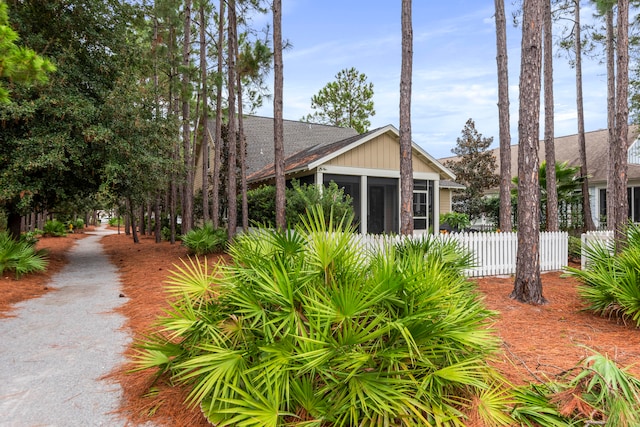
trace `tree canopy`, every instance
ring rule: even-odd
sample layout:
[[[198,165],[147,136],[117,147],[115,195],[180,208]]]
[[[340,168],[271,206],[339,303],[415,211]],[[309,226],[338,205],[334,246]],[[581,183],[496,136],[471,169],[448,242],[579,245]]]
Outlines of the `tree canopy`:
[[[445,166],[451,169],[456,175],[456,181],[467,187],[453,195],[453,211],[467,214],[471,220],[477,218],[482,214],[484,205],[482,199],[486,190],[497,187],[499,183],[499,176],[494,172],[497,168],[495,158],[489,149],[493,141],[493,137],[485,138],[476,130],[474,120],[469,118],[462,131],[462,136],[457,139],[457,146],[451,150],[460,158],[445,162]]]
[[[371,124],[369,118],[375,114],[373,99],[373,83],[367,82],[367,76],[353,68],[344,69],[337,73],[334,81],[329,83],[311,98],[311,108],[317,111],[302,118],[302,121],[332,125],[342,127],[350,127],[361,133],[366,132]]]
[[[10,92],[5,83],[7,80],[10,86],[16,83],[28,84],[35,82],[39,82],[43,83],[47,81],[47,73],[55,71],[55,66],[47,59],[40,56],[33,50],[26,47],[22,47],[15,43],[19,40],[19,34],[9,26],[8,10],[7,5],[4,0],[0,0],[0,103],[7,103],[10,99]]]

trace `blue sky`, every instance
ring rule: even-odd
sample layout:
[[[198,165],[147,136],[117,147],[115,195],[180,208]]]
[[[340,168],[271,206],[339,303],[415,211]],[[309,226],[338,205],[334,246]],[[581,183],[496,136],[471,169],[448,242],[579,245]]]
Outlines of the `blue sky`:
[[[473,118],[478,131],[485,137],[494,137],[494,147],[498,146],[497,75],[495,39],[494,2],[490,0],[457,0],[439,1],[413,0],[414,55],[413,60],[412,114],[412,139],[436,158],[449,157],[467,120]],[[340,70],[352,67],[365,74],[374,87],[375,116],[371,118],[372,128],[388,125],[399,126],[399,90],[401,54],[400,0],[283,0],[283,35],[293,46],[284,53],[284,119],[297,120],[311,112],[311,97],[334,78]],[[575,74],[564,56],[554,62],[555,128],[557,136],[575,134],[577,130],[575,91]],[[585,130],[589,131],[606,128],[606,68],[593,59],[583,62]],[[518,83],[520,63],[520,29],[511,24],[511,1],[506,1],[507,10],[512,144],[517,143]],[[268,101],[256,114],[273,117],[273,106]],[[584,4],[582,13],[583,21],[592,20],[593,11]]]

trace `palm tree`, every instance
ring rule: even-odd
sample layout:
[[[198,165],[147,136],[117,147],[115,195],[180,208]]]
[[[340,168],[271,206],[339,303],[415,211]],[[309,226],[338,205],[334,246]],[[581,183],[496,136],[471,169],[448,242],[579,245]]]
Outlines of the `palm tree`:
[[[401,234],[410,236],[413,232],[413,178],[411,132],[411,99],[413,40],[412,23],[412,0],[402,0],[402,60],[400,90],[400,126],[399,130],[400,146],[400,176],[401,198]]]

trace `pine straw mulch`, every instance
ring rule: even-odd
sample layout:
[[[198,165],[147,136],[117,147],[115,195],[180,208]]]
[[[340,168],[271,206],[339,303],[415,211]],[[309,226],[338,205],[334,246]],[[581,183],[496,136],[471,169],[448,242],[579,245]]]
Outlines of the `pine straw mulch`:
[[[601,318],[584,311],[576,291],[577,280],[556,273],[542,274],[543,293],[550,303],[542,306],[531,306],[518,303],[509,298],[513,283],[513,277],[493,277],[477,279],[478,288],[485,298],[486,305],[497,312],[495,328],[503,343],[502,351],[493,365],[514,384],[522,384],[554,378],[573,367],[593,350],[606,354],[624,367],[640,361],[640,330],[612,319]],[[109,257],[119,270],[122,284],[121,292],[128,297],[127,302],[117,310],[129,319],[125,326],[137,338],[151,330],[155,319],[167,305],[163,284],[173,266],[180,263],[180,258],[186,259],[186,249],[179,244],[171,245],[165,241],[157,245],[152,237],[142,236],[140,244],[134,244],[130,236],[119,234],[104,237],[101,241]],[[131,365],[118,367],[109,377],[122,385],[124,396],[120,412],[130,425],[137,425],[152,420],[156,425],[177,426],[209,426],[198,408],[189,408],[184,403],[188,391],[178,387],[173,387],[164,380],[153,383],[154,377],[148,372],[129,373]],[[640,366],[631,366],[631,372],[640,378]],[[209,264],[216,262],[220,256],[210,256]],[[130,347],[126,353],[129,358],[134,353]],[[39,288],[47,286],[44,276]],[[3,296],[0,296],[0,311],[3,306]]]

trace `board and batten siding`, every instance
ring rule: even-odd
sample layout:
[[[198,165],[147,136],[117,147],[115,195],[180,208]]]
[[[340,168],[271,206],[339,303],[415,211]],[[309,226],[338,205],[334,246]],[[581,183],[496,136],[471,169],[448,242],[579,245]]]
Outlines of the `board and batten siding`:
[[[451,208],[452,192],[450,189],[445,189],[441,188],[439,193],[440,197],[439,204],[439,211],[441,215],[447,213],[451,212]]]
[[[326,163],[327,165],[336,166],[369,169],[399,170],[400,166],[399,145],[398,141],[386,133],[380,136],[332,159]],[[423,160],[424,157],[419,155],[417,151],[413,150],[413,166],[414,172],[422,172],[439,173],[434,167]]]

